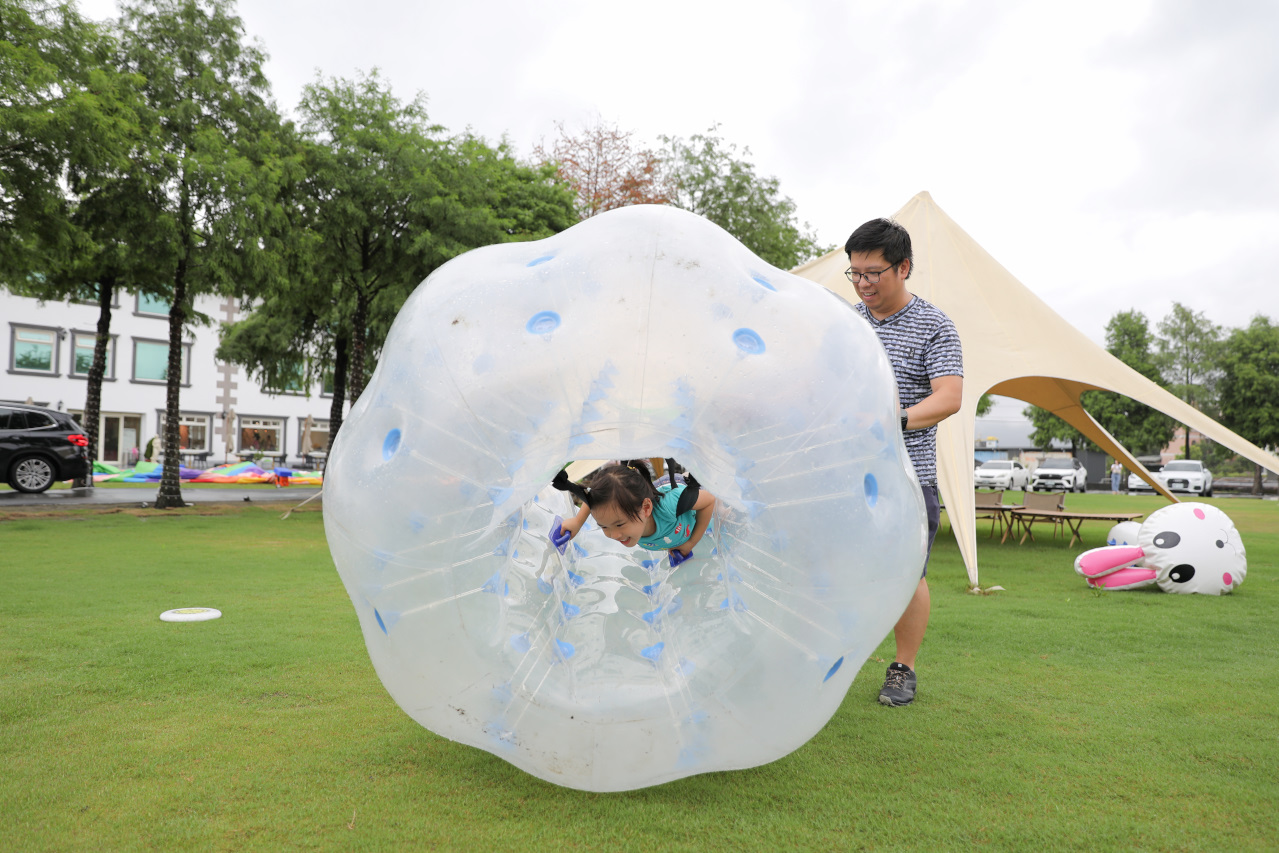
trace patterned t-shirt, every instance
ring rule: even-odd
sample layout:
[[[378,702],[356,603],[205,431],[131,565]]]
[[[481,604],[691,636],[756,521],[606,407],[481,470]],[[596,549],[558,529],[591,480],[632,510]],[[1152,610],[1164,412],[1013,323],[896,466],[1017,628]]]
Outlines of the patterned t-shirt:
[[[681,484],[672,488],[668,485],[659,486],[660,499],[654,504],[652,516],[657,527],[652,536],[642,537],[638,543],[643,548],[654,551],[669,550],[685,543],[689,538],[696,522],[696,513],[692,509],[677,517],[676,511],[680,496],[686,487]]]
[[[862,302],[853,306],[872,326],[890,358],[897,383],[900,403],[905,407],[913,406],[932,393],[931,380],[948,375],[963,376],[962,348],[958,333],[949,317],[935,306],[920,297],[912,295],[912,299],[904,309],[882,321],[874,318]],[[921,485],[936,484],[936,425],[927,428],[905,431],[903,437]]]

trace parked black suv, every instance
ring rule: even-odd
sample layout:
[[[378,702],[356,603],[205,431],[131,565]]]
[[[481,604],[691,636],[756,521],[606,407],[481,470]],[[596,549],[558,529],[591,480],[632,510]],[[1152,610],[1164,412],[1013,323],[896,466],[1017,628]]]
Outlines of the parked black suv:
[[[28,405],[0,403],[0,474],[15,490],[31,493],[44,492],[56,482],[89,475],[91,466],[87,453],[88,439],[80,425],[67,413]]]

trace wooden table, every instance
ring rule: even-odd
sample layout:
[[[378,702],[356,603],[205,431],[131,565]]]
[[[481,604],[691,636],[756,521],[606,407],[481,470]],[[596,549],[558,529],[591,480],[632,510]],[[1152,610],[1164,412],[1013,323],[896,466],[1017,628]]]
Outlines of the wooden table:
[[[1011,514],[1021,525],[1023,534],[1019,544],[1023,544],[1027,538],[1033,539],[1032,526],[1036,520],[1047,520],[1055,522],[1063,522],[1072,530],[1072,537],[1068,547],[1073,546],[1080,538],[1079,528],[1084,521],[1092,521],[1109,520],[1117,523],[1142,517],[1145,513],[1085,513],[1065,511],[1041,510],[1027,511],[1023,509],[1014,509]]]
[[[979,508],[983,511],[990,511],[996,513],[999,518],[999,522],[1002,529],[1001,544],[1004,544],[1008,538],[1013,526],[1015,512],[1024,508],[1022,504],[1013,505],[999,504],[1001,505],[988,506]]]

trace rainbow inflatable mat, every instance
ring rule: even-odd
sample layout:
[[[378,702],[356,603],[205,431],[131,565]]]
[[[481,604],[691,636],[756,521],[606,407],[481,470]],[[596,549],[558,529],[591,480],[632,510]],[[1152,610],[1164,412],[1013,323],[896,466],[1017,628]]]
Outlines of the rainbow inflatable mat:
[[[267,484],[282,486],[295,485],[321,485],[323,480],[322,473],[295,469],[277,468],[272,471],[267,471],[250,462],[237,462],[202,470],[179,467],[179,477],[184,481],[195,483]],[[162,475],[162,465],[152,462],[139,462],[134,468],[123,470],[105,463],[94,462],[94,482],[128,482],[135,483],[158,482]]]

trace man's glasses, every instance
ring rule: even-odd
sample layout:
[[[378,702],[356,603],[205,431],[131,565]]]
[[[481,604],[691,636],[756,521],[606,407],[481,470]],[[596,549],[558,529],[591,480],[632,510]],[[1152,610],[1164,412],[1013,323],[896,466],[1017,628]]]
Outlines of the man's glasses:
[[[878,284],[883,273],[893,269],[896,265],[894,264],[889,267],[879,271],[860,273],[855,272],[850,268],[844,272],[846,277],[852,284],[857,284],[861,278],[870,284]]]

